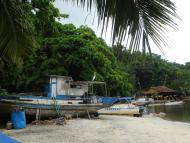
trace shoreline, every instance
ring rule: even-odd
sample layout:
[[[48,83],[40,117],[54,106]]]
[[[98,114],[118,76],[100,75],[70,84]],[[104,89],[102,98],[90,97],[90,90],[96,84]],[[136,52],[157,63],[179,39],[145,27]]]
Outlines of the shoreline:
[[[182,124],[190,126],[190,122],[181,121],[173,120],[168,119],[163,117],[156,117],[149,115],[144,115],[145,118],[146,116],[152,118],[158,118],[162,120],[172,122],[178,124]]]
[[[153,116],[149,114],[150,115],[143,115],[144,117],[148,116],[146,117],[154,117],[152,118],[156,117],[154,118],[159,118],[163,120],[176,123],[188,125],[190,126],[190,121],[182,121],[167,119],[169,118],[159,117]]]
[[[190,128],[190,124],[181,122],[176,122],[165,120],[159,117],[154,117],[147,115],[140,118],[127,116],[119,116],[101,115],[100,118],[91,120],[82,118],[67,121],[67,125],[28,125],[26,129],[20,130],[3,130],[4,133],[14,138],[23,143],[80,143],[127,143],[125,142],[132,143],[161,143],[159,142],[166,143],[189,143],[190,135],[189,136]]]

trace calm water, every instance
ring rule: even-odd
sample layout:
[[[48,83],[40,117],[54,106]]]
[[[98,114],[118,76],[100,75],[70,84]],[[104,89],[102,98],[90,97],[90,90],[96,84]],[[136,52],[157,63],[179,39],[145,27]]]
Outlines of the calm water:
[[[190,123],[190,103],[185,103],[182,105],[178,105],[166,106],[162,105],[164,106],[160,106],[148,107],[148,109],[147,109],[149,113],[162,112],[166,113],[166,117],[164,117],[165,119],[174,121],[178,121]]]

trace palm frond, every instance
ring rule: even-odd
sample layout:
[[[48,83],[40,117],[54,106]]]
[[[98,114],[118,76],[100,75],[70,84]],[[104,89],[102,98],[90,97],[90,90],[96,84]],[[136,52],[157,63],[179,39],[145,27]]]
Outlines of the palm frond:
[[[8,60],[18,64],[22,62],[23,58],[28,55],[32,46],[32,41],[30,29],[29,24],[26,19],[25,13],[24,12],[20,6],[20,2],[16,0],[0,0],[0,58]]]
[[[162,44],[168,46],[168,42],[167,38],[164,33],[167,32],[167,27],[177,28],[177,23],[176,25],[175,19],[179,19],[179,18],[176,12],[176,8],[174,4],[169,0],[72,0],[72,2],[80,6],[87,6],[87,9],[91,9],[93,4],[97,8],[97,12],[99,20],[99,24],[103,24],[102,30],[106,30],[110,19],[112,22],[112,35],[113,43],[120,43],[126,39],[126,36],[130,37],[127,44],[129,49],[133,51],[139,50],[140,46],[142,46],[142,50],[148,49],[150,52],[151,48],[149,43],[150,37],[158,47],[162,50]],[[67,2],[71,2],[71,0],[63,0]]]

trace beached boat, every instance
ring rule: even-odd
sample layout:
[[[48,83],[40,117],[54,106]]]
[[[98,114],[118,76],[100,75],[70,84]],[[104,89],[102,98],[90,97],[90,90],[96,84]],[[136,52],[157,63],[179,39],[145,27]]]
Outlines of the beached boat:
[[[177,105],[181,105],[185,102],[181,101],[168,101],[170,102],[166,102],[164,105],[168,106]]]
[[[142,115],[144,111],[144,107],[142,106],[137,106],[131,103],[135,100],[134,97],[103,97],[99,99],[102,103],[111,104],[112,104],[112,106],[98,110],[99,115],[100,114],[117,115],[127,115],[138,116],[142,116]]]
[[[100,84],[105,86],[105,82],[87,81],[82,81],[74,82],[71,77],[61,76],[52,75],[50,77],[47,95],[47,97],[41,96],[12,96],[4,97],[0,99],[0,109],[3,109],[9,113],[15,109],[15,107],[24,109],[27,115],[34,115],[39,114],[44,117],[45,116],[49,117],[56,116],[61,116],[65,114],[77,115],[86,114],[86,113],[91,114],[97,115],[97,110],[101,109],[102,108],[107,107],[110,105],[99,102],[98,101],[96,96],[94,96],[91,90],[94,85],[96,84]]]
[[[132,104],[128,103],[129,104],[116,104],[110,107],[105,108],[98,110],[99,115],[100,114],[115,115],[127,115],[138,116],[142,116],[143,110],[145,110],[141,107],[136,106]]]

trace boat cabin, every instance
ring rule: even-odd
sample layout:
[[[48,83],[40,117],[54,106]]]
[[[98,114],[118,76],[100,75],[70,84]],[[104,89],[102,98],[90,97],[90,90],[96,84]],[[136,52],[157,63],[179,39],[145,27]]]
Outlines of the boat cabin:
[[[48,87],[48,97],[51,98],[73,98],[71,97],[75,98],[78,97],[89,98],[89,96],[93,96],[94,95],[93,90],[94,85],[104,85],[105,92],[105,96],[107,96],[106,82],[92,81],[73,81],[72,77],[65,76],[51,75],[49,76]]]
[[[88,85],[83,84],[77,85],[72,83],[74,83],[72,77],[63,76],[51,75],[49,79],[49,80],[48,97],[53,98],[62,98],[68,96],[82,96],[86,93],[88,92]]]

